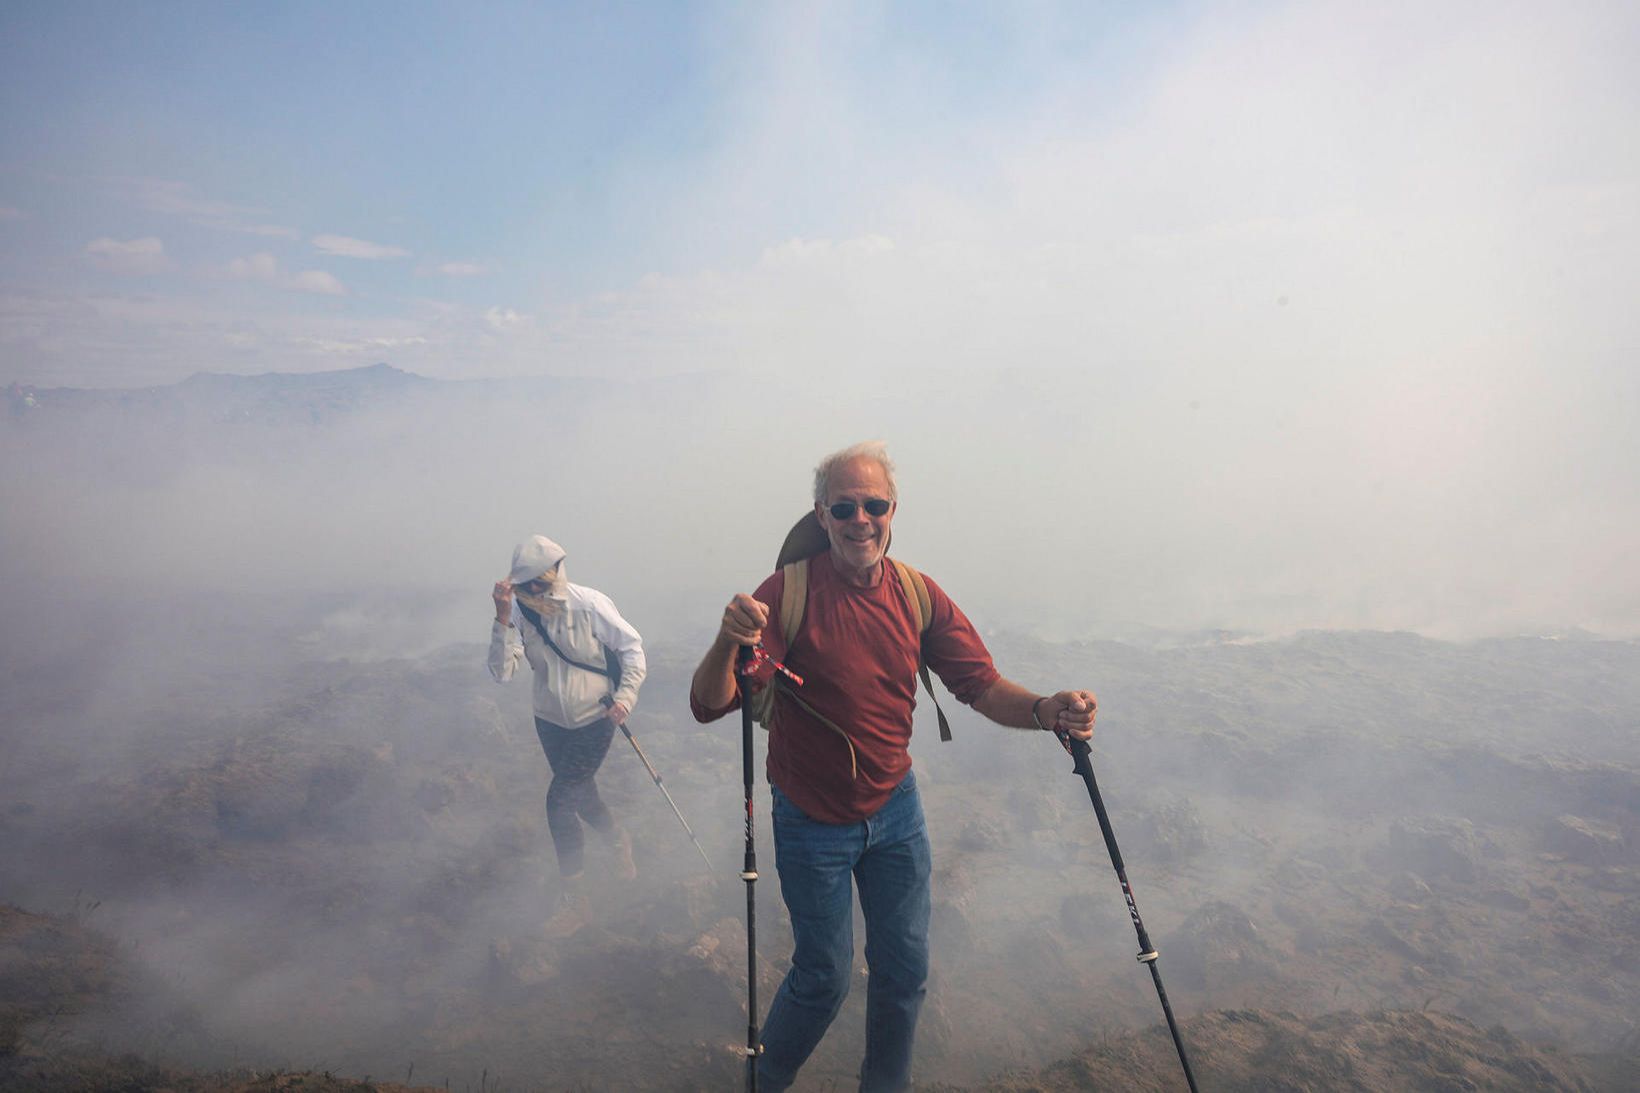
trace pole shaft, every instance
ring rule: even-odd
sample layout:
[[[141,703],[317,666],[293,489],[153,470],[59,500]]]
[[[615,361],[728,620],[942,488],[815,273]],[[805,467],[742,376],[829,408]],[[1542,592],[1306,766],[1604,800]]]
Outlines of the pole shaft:
[[[698,839],[685,819],[669,792],[663,784],[661,776],[650,762],[640,745],[626,725],[622,723],[619,727],[643,764],[655,784],[660,790],[696,848],[710,873],[711,863]]]
[[[745,818],[744,823],[745,848],[742,877],[746,884],[748,977],[747,982],[748,999],[746,1061],[746,1090],[750,1093],[758,1093],[757,1065],[760,1046],[758,1023],[755,906],[755,886],[757,874],[754,827],[754,738],[749,675],[742,671],[736,675],[739,683],[742,721],[742,750]],[[737,668],[748,669],[754,656],[752,647],[741,645],[737,655]]]
[[[1073,758],[1073,771],[1082,777],[1094,808],[1108,852],[1123,892],[1140,947],[1139,960],[1148,966],[1189,1088],[1192,1093],[1197,1093],[1197,1087],[1181,1034],[1160,977],[1157,954],[1141,919],[1109,818],[1090,760],[1090,747],[1086,741],[1068,737],[1066,733],[1061,736]]]

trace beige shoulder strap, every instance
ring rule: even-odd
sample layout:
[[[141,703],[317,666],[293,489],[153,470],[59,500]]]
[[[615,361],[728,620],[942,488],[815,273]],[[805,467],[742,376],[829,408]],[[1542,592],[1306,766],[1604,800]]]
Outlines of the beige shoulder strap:
[[[780,603],[781,629],[788,652],[798,630],[806,608],[808,562],[806,558],[782,564],[783,585]],[[754,718],[765,730],[771,727],[775,711],[775,694],[780,682],[777,675],[768,686],[753,696],[752,712]]]
[[[782,566],[783,580],[783,589],[780,606],[783,638],[788,654],[801,624],[806,608],[808,562],[807,558],[787,563]]]
[[[919,634],[927,632],[931,622],[931,602],[923,575],[912,567],[895,559],[890,559],[893,563],[908,601],[916,614]],[[934,702],[942,741],[949,742],[952,738],[950,727],[933,688],[929,671],[919,649],[918,668],[920,678],[926,691]]]
[[[766,729],[772,729],[775,713],[775,694],[782,691],[819,722],[841,737],[849,750],[851,765],[851,777],[858,777],[857,750],[844,730],[805,701],[798,692],[789,687],[782,677],[776,674],[765,688],[754,697],[753,716]],[[781,627],[788,653],[796,636],[806,609],[808,562],[807,557],[782,564],[783,584],[781,599]]]
[[[903,589],[917,616],[917,626],[919,633],[926,632],[930,623],[931,608],[926,583],[921,574],[912,567],[895,559],[890,559],[897,572]]]

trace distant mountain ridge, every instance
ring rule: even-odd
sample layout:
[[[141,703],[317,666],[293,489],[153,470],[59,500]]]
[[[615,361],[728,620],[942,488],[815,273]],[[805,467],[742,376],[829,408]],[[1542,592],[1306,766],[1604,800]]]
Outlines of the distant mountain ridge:
[[[317,423],[334,416],[400,399],[410,392],[426,389],[440,382],[381,363],[357,368],[308,373],[273,372],[251,375],[200,372],[172,385],[118,389],[36,388],[14,383],[7,391],[13,417],[51,417],[113,411],[165,418],[202,419],[220,422]]]
[[[418,398],[507,398],[541,396],[560,398],[608,386],[600,380],[549,376],[496,379],[446,380],[427,377],[382,362],[355,368],[302,373],[274,372],[246,375],[200,371],[174,384],[139,388],[42,388],[13,382],[7,389],[10,419],[67,422],[92,419],[105,423],[177,425],[183,424],[288,426],[320,425],[372,409],[396,405]]]
[[[319,424],[365,410],[400,403],[413,398],[458,398],[464,400],[547,398],[557,401],[619,390],[632,382],[593,376],[533,376],[449,380],[427,377],[380,362],[355,368],[310,372],[270,372],[247,375],[201,371],[173,384],[138,388],[48,388],[14,382],[6,388],[11,420],[70,420],[93,416],[172,422],[281,425]],[[665,399],[721,381],[722,374],[708,372],[643,379],[645,392]]]
[[[172,387],[182,390],[229,392],[252,392],[338,390],[401,390],[414,386],[439,382],[395,367],[384,362],[379,362],[372,365],[355,368],[308,373],[271,372],[251,375],[205,372],[195,373]]]
[[[382,361],[368,366],[312,372],[269,372],[245,375],[213,372],[197,372],[176,383],[132,388],[106,388],[44,387],[26,384],[12,385],[33,392],[42,399],[49,397],[104,401],[128,399],[137,396],[155,397],[164,393],[207,392],[263,392],[283,390],[353,388],[401,389],[407,386],[440,382],[398,368]]]

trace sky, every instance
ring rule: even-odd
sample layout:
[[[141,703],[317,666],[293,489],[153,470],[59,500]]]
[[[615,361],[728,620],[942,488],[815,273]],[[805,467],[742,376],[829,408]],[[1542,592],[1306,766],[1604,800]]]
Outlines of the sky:
[[[979,368],[1123,358],[1199,369],[1256,354],[1274,371],[1515,352],[1613,353],[1636,345],[1628,291],[1636,267],[1640,20],[1625,4],[1308,4],[256,5],[10,3],[0,15],[0,324],[7,381],[112,387],[169,383],[195,372],[310,371],[381,359],[429,376],[675,372],[723,366],[779,369],[837,357],[876,367]]]
[[[1071,531],[1122,617],[1185,624],[1349,624],[1461,635],[1557,625],[1640,634],[1640,161],[1640,11],[1625,3],[725,4],[93,4],[13,2],[0,11],[0,382],[101,387],[168,385],[196,372],[311,372],[385,362],[431,378],[602,376],[635,394],[602,426],[651,440],[625,464],[638,477],[687,448],[672,477],[643,485],[658,498],[689,496],[710,468],[757,453],[759,479],[800,484],[819,453],[874,435],[887,439],[923,500],[925,556],[950,565],[961,549],[1043,563]],[[747,406],[679,420],[662,380],[726,376]],[[1042,604],[1061,592],[1043,584],[1020,594]]]

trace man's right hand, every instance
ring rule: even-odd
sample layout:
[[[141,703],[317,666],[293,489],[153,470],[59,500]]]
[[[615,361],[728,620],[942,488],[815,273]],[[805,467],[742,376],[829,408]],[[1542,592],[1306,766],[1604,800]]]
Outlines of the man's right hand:
[[[755,646],[760,642],[762,632],[768,621],[768,608],[748,594],[737,594],[725,608],[720,629],[720,640],[735,646]]]
[[[495,583],[492,595],[495,606],[496,616],[496,621],[504,625],[509,625],[511,620],[511,606],[513,595],[512,587],[509,580],[504,579]]]
[[[691,704],[697,708],[696,717],[702,717],[700,710],[714,711],[707,719],[714,718],[733,706],[737,691],[736,664],[738,647],[758,645],[768,621],[768,608],[748,594],[736,594],[724,610],[718,634],[691,679]]]

